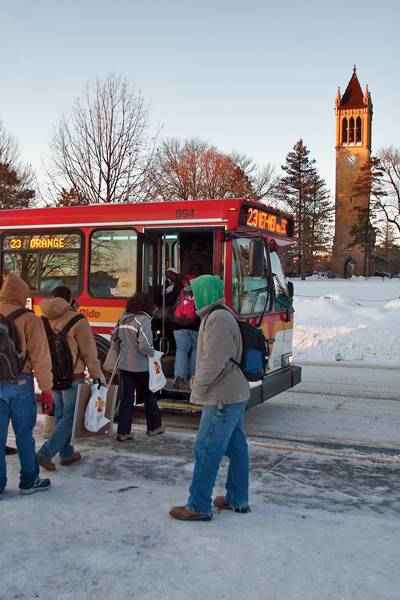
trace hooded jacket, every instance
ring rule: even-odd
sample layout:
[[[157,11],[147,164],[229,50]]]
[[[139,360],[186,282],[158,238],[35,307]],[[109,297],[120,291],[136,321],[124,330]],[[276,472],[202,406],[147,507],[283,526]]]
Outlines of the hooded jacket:
[[[151,325],[151,318],[147,313],[143,312],[137,314],[124,312],[111,339],[120,341],[120,360],[118,364],[119,369],[134,372],[144,372],[149,371],[149,366],[148,357],[154,356],[153,335]]]
[[[31,312],[27,312],[16,319],[14,322],[19,338],[21,349],[24,353],[26,357],[22,372],[32,374],[35,376],[41,390],[48,392],[52,389],[52,381],[51,358],[46,335],[41,319]],[[10,273],[6,278],[4,283],[0,291],[0,314],[7,316],[19,308],[25,307],[29,293],[29,287],[23,280],[13,273]]]
[[[231,310],[213,310],[218,305],[225,305],[225,299],[223,295],[223,283],[218,276],[204,275],[190,281],[195,300],[198,314],[201,320],[198,339],[195,377],[191,386],[191,402],[198,404],[210,405],[238,403],[248,400],[250,395],[249,385],[239,366],[230,359],[240,363],[242,355],[242,341],[240,329],[235,316]]]
[[[90,376],[94,379],[103,377],[97,353],[97,349],[95,339],[89,323],[86,318],[78,320],[68,331],[66,337],[69,348],[71,352],[74,368],[74,375],[83,375],[87,366]],[[57,297],[44,300],[40,303],[43,315],[49,319],[51,327],[56,331],[61,331],[66,324],[77,314],[69,303],[63,298]]]

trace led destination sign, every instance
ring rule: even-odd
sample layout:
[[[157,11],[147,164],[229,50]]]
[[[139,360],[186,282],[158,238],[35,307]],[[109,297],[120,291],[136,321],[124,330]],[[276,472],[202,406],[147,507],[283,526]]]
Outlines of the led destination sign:
[[[55,251],[67,249],[75,249],[80,247],[80,236],[76,234],[63,234],[37,234],[17,236],[12,235],[8,235],[3,238],[3,249],[16,251],[21,250],[51,250]]]
[[[240,216],[240,225],[256,229],[283,237],[293,237],[293,222],[289,215],[285,215],[277,213],[267,208],[263,209],[245,206],[242,209]]]

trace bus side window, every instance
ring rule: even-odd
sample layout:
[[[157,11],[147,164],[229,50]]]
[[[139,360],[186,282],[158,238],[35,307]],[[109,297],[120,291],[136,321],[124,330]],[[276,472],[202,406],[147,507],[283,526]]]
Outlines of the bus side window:
[[[130,297],[136,290],[137,262],[137,235],[135,231],[130,229],[118,229],[108,230],[103,229],[92,232],[90,243],[90,266],[89,291],[92,296],[97,298]]]
[[[273,276],[276,310],[281,311],[291,308],[293,301],[288,287],[286,278],[278,255],[276,251],[272,250],[270,253],[271,268]]]

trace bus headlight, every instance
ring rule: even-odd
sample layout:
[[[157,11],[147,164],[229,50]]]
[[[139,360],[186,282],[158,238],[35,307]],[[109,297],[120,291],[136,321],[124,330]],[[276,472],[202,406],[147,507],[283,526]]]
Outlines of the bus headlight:
[[[290,353],[288,353],[281,356],[281,367],[286,367],[292,364],[293,360],[292,354]]]

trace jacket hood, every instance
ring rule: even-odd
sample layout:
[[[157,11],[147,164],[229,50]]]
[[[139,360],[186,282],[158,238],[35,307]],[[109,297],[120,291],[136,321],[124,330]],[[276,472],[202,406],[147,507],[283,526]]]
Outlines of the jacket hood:
[[[13,273],[9,273],[5,280],[3,285],[0,291],[0,302],[4,304],[14,304],[22,307],[26,306],[27,299],[30,294],[29,286],[23,281],[20,277]]]
[[[199,311],[205,307],[218,301],[223,299],[224,295],[224,285],[222,280],[216,275],[203,275],[191,280],[190,283],[193,293],[197,310]]]
[[[143,311],[142,311],[138,313],[125,312],[121,315],[120,320],[121,323],[127,323],[131,321],[134,321],[138,319],[141,320],[141,317],[146,316],[151,319],[153,317],[147,313]]]
[[[71,305],[64,299],[60,297],[53,298],[44,300],[40,303],[40,306],[45,317],[46,317],[50,320],[56,319],[62,316],[66,312],[70,310],[73,311]]]

